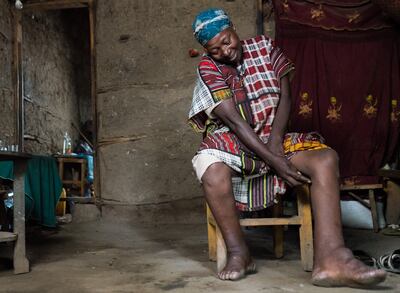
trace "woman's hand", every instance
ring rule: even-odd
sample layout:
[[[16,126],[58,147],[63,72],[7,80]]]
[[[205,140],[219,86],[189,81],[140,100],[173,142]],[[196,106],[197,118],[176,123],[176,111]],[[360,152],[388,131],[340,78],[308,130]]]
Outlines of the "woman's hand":
[[[274,143],[269,146],[276,151],[274,152],[270,151],[268,147],[262,142],[249,125],[239,114],[236,109],[233,99],[229,99],[221,102],[213,111],[217,117],[221,119],[225,125],[229,127],[247,147],[259,156],[265,163],[276,171],[277,175],[284,179],[290,186],[296,186],[305,183],[310,183],[310,179],[304,176],[292,165],[290,161],[283,156],[283,147],[280,139],[279,144],[274,139]],[[276,136],[277,140],[280,136]]]
[[[301,172],[296,169],[293,165],[286,157],[282,156],[275,156],[270,160],[269,165],[274,169],[278,176],[282,178],[288,185],[292,187],[301,185],[305,183],[311,183],[311,180],[303,175],[302,174]]]

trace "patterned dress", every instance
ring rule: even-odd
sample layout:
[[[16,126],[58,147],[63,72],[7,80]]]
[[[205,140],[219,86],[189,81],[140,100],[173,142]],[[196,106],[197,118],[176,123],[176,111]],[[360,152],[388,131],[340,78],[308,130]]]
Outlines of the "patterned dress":
[[[255,154],[244,145],[232,131],[217,118],[212,118],[206,114],[206,110],[224,100],[232,98],[236,104],[236,108],[242,117],[253,129],[263,143],[267,143],[270,134],[280,98],[280,79],[294,69],[293,64],[284,56],[279,48],[275,47],[270,39],[264,36],[260,36],[242,41],[243,55],[243,63],[236,68],[217,62],[205,54],[198,65],[198,74],[192,104],[189,115],[189,122],[196,131],[203,133],[203,140],[196,154],[208,154],[216,157],[240,174],[242,176],[232,180],[234,194],[237,206],[241,211],[251,211],[263,209],[273,204],[275,195],[285,193],[286,189],[285,183]],[[298,151],[325,148],[322,137],[315,133],[286,133],[284,140],[284,147],[285,155],[289,158]]]

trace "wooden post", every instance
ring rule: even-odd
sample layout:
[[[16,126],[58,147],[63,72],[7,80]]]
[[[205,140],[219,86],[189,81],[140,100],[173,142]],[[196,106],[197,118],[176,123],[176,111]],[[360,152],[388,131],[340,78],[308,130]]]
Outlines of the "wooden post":
[[[98,135],[98,120],[97,111],[98,107],[97,100],[97,87],[96,54],[96,14],[96,0],[89,0],[88,4],[89,12],[90,52],[90,63],[91,71],[90,69],[91,93],[92,116],[93,120],[93,133],[94,155],[94,187],[95,185],[94,199],[95,201],[101,199],[101,184],[99,160]]]
[[[14,121],[15,132],[14,140],[14,144],[18,145],[19,151],[23,152],[24,150],[23,132],[24,124],[23,84],[22,65],[22,26],[21,22],[22,16],[21,12],[15,9],[11,8],[12,22],[13,26],[12,45],[13,58],[12,59],[12,80],[14,95],[14,114],[15,112]]]
[[[16,159],[14,162],[14,209],[14,220],[13,218],[14,224],[13,231],[17,234],[17,238],[14,245],[14,255],[13,259],[14,265],[14,273],[16,274],[25,273],[29,272],[29,262],[26,256],[25,233],[25,183],[25,178],[24,174],[26,169],[27,164],[27,160],[23,159]]]

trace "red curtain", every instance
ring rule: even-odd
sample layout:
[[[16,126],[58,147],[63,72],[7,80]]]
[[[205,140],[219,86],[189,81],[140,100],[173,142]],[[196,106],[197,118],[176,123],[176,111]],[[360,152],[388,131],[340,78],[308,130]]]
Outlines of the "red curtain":
[[[326,139],[327,143],[339,153],[342,179],[346,184],[357,184],[378,183],[377,170],[393,158],[399,137],[400,101],[400,43],[399,32],[394,24],[383,16],[380,9],[370,1],[295,1],[274,0],[276,19],[276,42],[296,65],[296,73],[292,82],[292,104],[290,130],[303,132],[315,130],[320,132]]]

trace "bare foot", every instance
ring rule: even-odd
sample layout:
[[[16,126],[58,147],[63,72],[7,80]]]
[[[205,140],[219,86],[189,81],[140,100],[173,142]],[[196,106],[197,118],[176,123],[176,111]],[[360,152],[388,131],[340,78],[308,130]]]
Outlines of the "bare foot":
[[[237,254],[233,254],[228,257],[227,263],[222,271],[218,273],[218,277],[222,280],[229,280],[233,281],[238,280],[242,278],[247,274],[254,273],[256,270],[256,266],[250,256],[246,255]]]
[[[312,283],[317,286],[328,287],[368,287],[373,286],[384,281],[386,277],[386,271],[375,269],[367,266],[363,263],[355,258],[350,250],[346,248],[339,248],[331,253],[331,254],[318,263],[315,267],[312,274]]]

